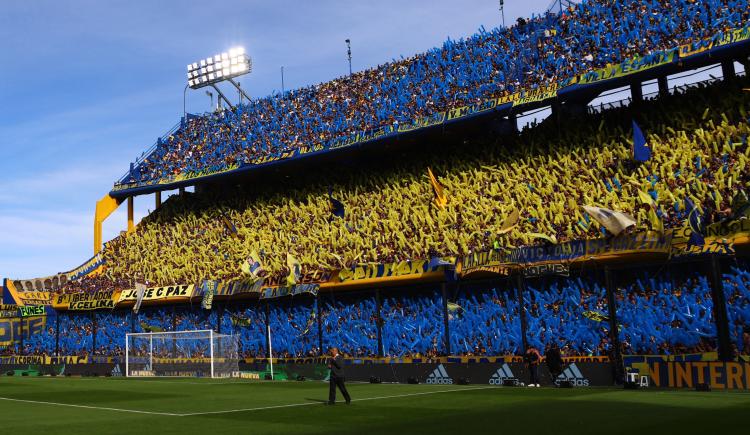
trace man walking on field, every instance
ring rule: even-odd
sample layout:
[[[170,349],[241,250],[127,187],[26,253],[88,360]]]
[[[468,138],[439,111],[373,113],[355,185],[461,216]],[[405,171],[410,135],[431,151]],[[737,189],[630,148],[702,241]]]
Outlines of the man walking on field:
[[[330,369],[329,384],[329,398],[327,404],[330,405],[334,405],[336,400],[336,387],[340,390],[347,404],[351,404],[351,398],[345,386],[345,379],[343,363],[343,359],[336,347],[330,349],[331,358],[328,361],[328,368]]]

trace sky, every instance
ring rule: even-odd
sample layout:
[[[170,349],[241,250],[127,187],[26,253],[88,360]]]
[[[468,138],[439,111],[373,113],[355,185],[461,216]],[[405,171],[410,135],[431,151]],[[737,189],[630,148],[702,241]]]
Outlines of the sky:
[[[497,0],[381,0],[377,1],[335,0],[293,1],[222,0],[217,2],[82,0],[3,0],[0,12],[0,52],[3,58],[0,74],[0,277],[23,279],[45,276],[75,268],[93,255],[93,216],[96,201],[105,196],[133,160],[181,120],[187,64],[237,46],[244,46],[253,60],[253,73],[238,80],[251,97],[265,96],[281,88],[280,68],[284,65],[286,89],[327,81],[348,73],[345,38],[352,39],[353,70],[360,70],[439,46],[447,37],[456,38],[472,35],[480,26],[495,27],[502,23]],[[546,10],[551,0],[505,0],[505,23]],[[104,239],[109,240],[126,228],[126,209],[124,205],[104,223]],[[211,103],[203,90],[188,91],[185,102],[189,113],[207,112]],[[153,195],[135,199],[136,220],[140,219],[154,207]]]

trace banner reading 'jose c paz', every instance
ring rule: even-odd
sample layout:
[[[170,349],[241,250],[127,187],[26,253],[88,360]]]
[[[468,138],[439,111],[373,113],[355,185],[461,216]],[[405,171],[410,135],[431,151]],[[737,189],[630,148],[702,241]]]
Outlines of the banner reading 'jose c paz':
[[[194,285],[176,285],[150,288],[146,289],[143,299],[145,301],[154,301],[158,300],[167,301],[175,300],[176,301],[190,299],[193,295]],[[138,298],[137,290],[133,289],[122,291],[119,298],[118,303],[121,303],[127,301],[136,301]]]

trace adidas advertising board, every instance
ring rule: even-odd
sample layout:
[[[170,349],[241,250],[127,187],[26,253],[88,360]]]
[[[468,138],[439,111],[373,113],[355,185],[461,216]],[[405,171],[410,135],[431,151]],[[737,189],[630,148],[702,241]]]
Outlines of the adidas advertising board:
[[[454,383],[452,378],[448,374],[443,364],[439,364],[437,368],[427,377],[426,382],[428,384],[438,384],[445,385]]]
[[[510,367],[507,363],[505,363],[493,373],[489,380],[489,385],[503,385],[505,380],[510,380],[516,382],[517,384],[518,380],[514,375]]]
[[[576,364],[577,363],[573,363],[566,368],[561,373],[554,382],[556,386],[559,386],[561,381],[568,381],[574,386],[589,386],[590,382],[582,373]]]
[[[117,364],[112,370],[110,374],[111,374],[112,377],[119,377],[123,376],[123,373],[119,364]]]
[[[347,380],[369,382],[370,377],[379,377],[383,382],[396,383],[406,383],[410,377],[419,379],[422,383],[447,385],[456,384],[458,379],[463,378],[471,379],[473,384],[482,384],[501,387],[504,380],[516,380],[520,382],[528,382],[529,376],[528,370],[524,364],[519,362],[506,362],[492,362],[460,363],[401,363],[379,364],[347,364]],[[540,366],[540,384],[548,386],[555,384],[564,379],[570,378],[572,384],[576,386],[612,386],[614,382],[612,365],[604,362],[578,362],[567,366],[561,378],[553,380],[544,364]],[[119,364],[121,374],[125,376],[125,368],[123,363],[68,363],[63,366],[58,364],[35,364],[35,368],[45,374],[61,374],[62,366],[65,374],[80,375],[116,376],[116,368]],[[279,364],[278,370],[290,370],[311,380],[319,380],[325,377],[320,373],[328,373],[323,364],[307,363]],[[265,362],[259,361],[251,363],[240,362],[240,370],[259,372],[265,370]],[[29,364],[8,364],[0,360],[0,374],[15,369],[28,370]],[[140,365],[138,374],[131,371],[131,375],[151,376],[155,374]],[[206,373],[210,370],[210,366],[199,364],[189,370]],[[176,371],[182,368],[160,365],[162,371]],[[666,371],[661,379],[667,379]],[[137,367],[129,367],[133,371]]]

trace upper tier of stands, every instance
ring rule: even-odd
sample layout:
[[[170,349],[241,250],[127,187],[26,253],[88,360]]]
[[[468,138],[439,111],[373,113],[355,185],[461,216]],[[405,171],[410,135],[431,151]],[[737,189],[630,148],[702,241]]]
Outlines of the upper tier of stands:
[[[747,0],[587,0],[558,14],[549,13],[527,20],[519,19],[515,27],[482,30],[466,39],[448,40],[439,48],[328,82],[258,99],[229,110],[190,119],[178,130],[159,143],[149,155],[135,164],[121,183],[154,183],[165,177],[200,171],[214,172],[264,158],[278,156],[302,147],[326,143],[359,132],[386,126],[395,126],[439,112],[530,89],[561,83],[579,74],[627,59],[710,37],[717,32],[739,27],[747,22],[750,10]]]

